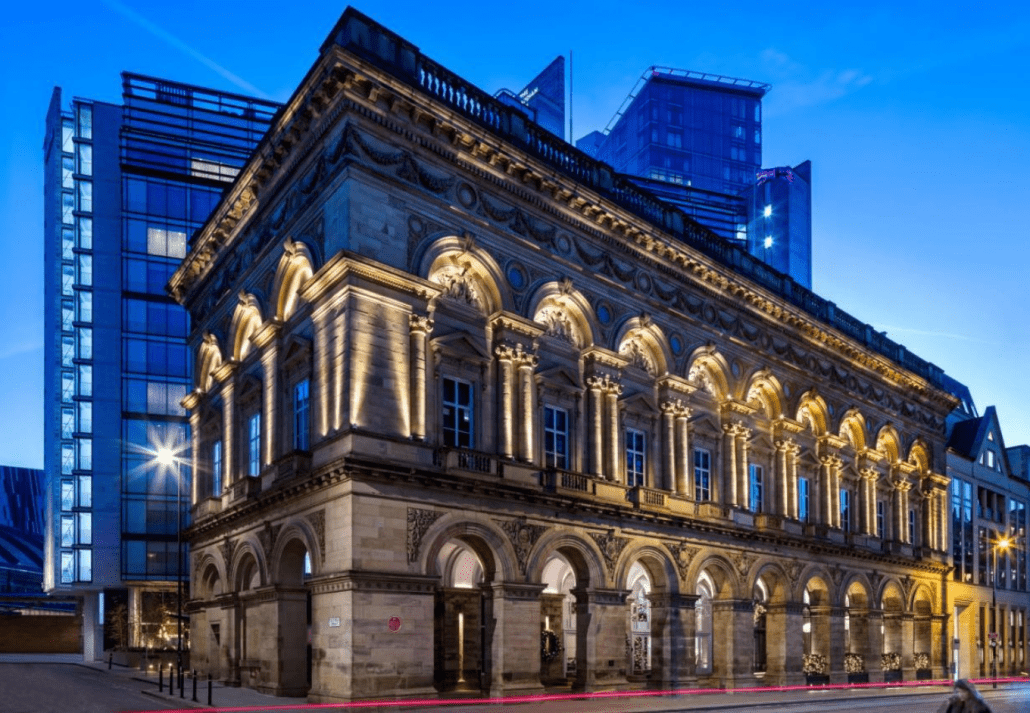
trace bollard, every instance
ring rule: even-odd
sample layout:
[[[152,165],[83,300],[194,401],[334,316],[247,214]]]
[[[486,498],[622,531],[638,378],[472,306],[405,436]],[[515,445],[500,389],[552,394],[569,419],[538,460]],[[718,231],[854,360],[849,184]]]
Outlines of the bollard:
[[[197,703],[197,672],[194,668],[192,676],[192,701]]]
[[[159,693],[163,693],[163,665],[159,664],[158,666],[159,678]]]
[[[174,696],[175,684],[174,664],[170,663],[169,666],[168,691],[170,696]]]
[[[113,661],[113,652],[109,654],[108,669],[111,670]]]
[[[209,671],[208,678],[208,692],[207,703],[208,707],[212,707],[212,676]]]
[[[184,697],[184,672],[181,667],[179,670],[179,696],[182,700]]]

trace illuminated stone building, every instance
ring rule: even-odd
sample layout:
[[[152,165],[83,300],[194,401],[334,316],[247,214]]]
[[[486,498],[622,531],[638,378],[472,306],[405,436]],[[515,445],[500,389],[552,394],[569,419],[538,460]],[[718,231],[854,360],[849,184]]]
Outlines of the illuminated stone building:
[[[321,54],[208,223],[197,234],[169,289],[192,315],[195,388],[185,401],[190,413],[194,478],[191,565],[192,666],[241,685],[323,701],[471,689],[494,695],[565,685],[583,689],[801,683],[823,658],[830,682],[846,681],[846,665],[882,681],[881,654],[896,654],[901,676],[914,679],[920,666],[942,676],[948,649],[943,589],[948,572],[944,421],[958,401],[942,387],[940,370],[703,228],[426,57],[415,46],[349,9],[325,41]]]

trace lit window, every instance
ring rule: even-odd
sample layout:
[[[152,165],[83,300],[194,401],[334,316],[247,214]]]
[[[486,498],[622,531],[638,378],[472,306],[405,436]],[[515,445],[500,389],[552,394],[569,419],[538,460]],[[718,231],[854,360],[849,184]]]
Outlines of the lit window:
[[[70,583],[74,581],[74,556],[72,551],[61,551],[61,583]]]
[[[87,549],[77,550],[78,560],[78,581],[82,581],[87,582],[92,580],[92,563],[91,550]]]
[[[62,294],[68,296],[72,296],[75,277],[75,269],[73,265],[67,264],[62,264]]]
[[[545,461],[546,467],[568,468],[568,416],[565,410],[545,405],[544,414],[544,441]]]
[[[223,468],[222,455],[222,440],[217,440],[212,447],[212,495],[216,497],[221,495],[222,491],[223,474],[222,473]]]
[[[92,543],[92,518],[91,513],[84,512],[76,514],[77,524],[77,543],[88,545]]]
[[[249,447],[248,456],[248,476],[259,476],[260,468],[260,429],[261,417],[260,413],[256,413],[249,418],[248,427],[248,441]]]
[[[772,247],[773,243],[773,239],[771,236],[767,236],[764,240],[764,247],[767,249]]]
[[[770,205],[766,205],[763,212],[764,217],[770,217],[772,213],[772,206]]]
[[[77,106],[78,114],[78,130],[77,134],[80,139],[92,139],[92,109],[91,105],[81,104]]]
[[[307,451],[309,447],[310,420],[309,415],[309,381],[305,379],[294,386],[294,446],[295,450]]]
[[[88,401],[81,401],[77,403],[78,409],[78,426],[77,430],[82,433],[92,433],[92,403]]]
[[[995,455],[993,451],[989,450],[986,453],[986,466],[993,469],[995,466]]]
[[[92,470],[92,440],[87,438],[81,438],[77,440],[77,469],[84,470]]]
[[[82,359],[92,359],[92,328],[80,328],[78,331],[78,356]]]
[[[711,457],[708,451],[701,449],[694,449],[693,455],[694,473],[695,497],[696,501],[707,501],[711,499],[710,477],[711,471]]]
[[[88,181],[81,181],[78,183],[79,191],[79,201],[78,210],[85,212],[92,212],[92,182]]]
[[[92,396],[92,366],[87,364],[81,364],[78,369],[78,396]]]
[[[74,446],[69,443],[64,443],[61,448],[61,469],[63,475],[70,475],[74,469],[75,455]]]
[[[92,322],[92,293],[87,291],[80,291],[77,293],[78,311],[78,320],[82,322]]]
[[[92,218],[85,216],[78,217],[78,247],[85,249],[92,249],[92,233],[93,227]]]
[[[88,144],[78,144],[79,169],[79,173],[87,176],[92,175],[92,146]]]
[[[810,517],[810,495],[809,480],[803,477],[798,479],[798,516],[800,521],[804,522],[808,522]]]
[[[78,257],[78,277],[77,281],[79,285],[88,286],[92,285],[93,278],[92,267],[92,256],[87,254],[80,254]]]
[[[61,547],[71,547],[74,543],[74,515],[67,515],[61,517]]]
[[[63,301],[61,305],[62,327],[62,331],[71,332],[73,328],[74,316],[74,309],[72,301]]]
[[[471,448],[473,444],[473,384],[449,378],[443,378],[443,435],[444,445],[455,447]]]
[[[70,511],[74,507],[75,499],[75,491],[73,481],[69,480],[61,480],[61,511]]]
[[[75,196],[71,192],[62,193],[62,223],[66,225],[74,225]]]
[[[631,486],[643,486],[645,482],[646,457],[645,448],[645,432],[633,429],[627,429],[625,433],[626,459],[627,484]]]
[[[81,475],[77,477],[78,501],[80,507],[92,507],[92,477],[88,475]]]
[[[62,438],[67,439],[71,439],[75,429],[75,412],[73,408],[62,408]]]
[[[749,464],[750,494],[750,498],[749,502],[751,511],[757,513],[763,512],[764,487],[763,478],[764,475],[762,466],[754,464]]]
[[[849,491],[841,489],[839,494],[840,504],[841,529],[845,532],[851,532],[851,500]]]

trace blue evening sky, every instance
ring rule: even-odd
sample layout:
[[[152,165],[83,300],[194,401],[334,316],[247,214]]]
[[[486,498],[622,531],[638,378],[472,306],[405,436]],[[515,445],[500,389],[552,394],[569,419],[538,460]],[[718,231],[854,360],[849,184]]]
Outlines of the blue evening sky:
[[[1030,442],[1026,268],[1030,258],[1024,209],[1030,211],[1027,169],[1030,157],[1030,104],[1024,84],[1030,44],[1030,11],[1022,2],[982,7],[948,2],[788,3],[652,1],[642,6],[623,2],[391,2],[361,0],[357,8],[409,40],[429,56],[490,92],[506,87],[516,91],[558,54],[574,53],[574,135],[604,127],[646,67],[653,64],[747,78],[774,85],[764,102],[764,165],[770,166],[812,161],[814,290],[969,385],[980,412],[996,404],[1008,446]],[[0,197],[5,221],[0,244],[0,463],[40,468],[43,463],[43,354],[42,142],[45,110],[55,84],[72,96],[119,102],[123,70],[285,101],[309,67],[345,5],[314,0],[294,3],[214,0],[153,3],[136,0],[55,0],[13,4],[4,12],[0,131]]]

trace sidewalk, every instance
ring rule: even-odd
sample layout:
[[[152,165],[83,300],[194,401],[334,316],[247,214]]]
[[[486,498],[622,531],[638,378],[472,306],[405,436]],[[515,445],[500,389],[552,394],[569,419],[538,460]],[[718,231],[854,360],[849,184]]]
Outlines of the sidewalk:
[[[887,690],[892,697],[931,696],[943,700],[947,690],[943,685],[911,685],[885,687],[769,690],[740,689],[733,691],[707,689],[678,692],[648,691],[576,695],[563,690],[549,691],[545,694],[501,699],[457,699],[444,696],[434,699],[325,704],[318,706],[328,710],[358,709],[382,713],[401,711],[408,713],[499,713],[507,710],[528,713],[530,705],[535,706],[532,713],[577,713],[602,709],[608,713],[627,713],[634,710],[644,713],[690,710],[717,710],[731,708],[789,708],[791,703],[840,703],[884,695]],[[180,709],[207,709],[207,679],[203,678],[197,681],[197,702],[192,702],[192,680],[186,677],[183,697],[169,696],[166,678],[163,693],[158,693],[158,674],[114,665],[109,671],[107,662],[83,662],[79,655],[60,656],[0,655],[0,662],[8,661],[74,664],[138,682],[143,693],[166,702]],[[242,711],[296,711],[308,706],[306,698],[289,698],[266,695],[244,687],[227,687],[216,681],[212,683],[212,708]]]

